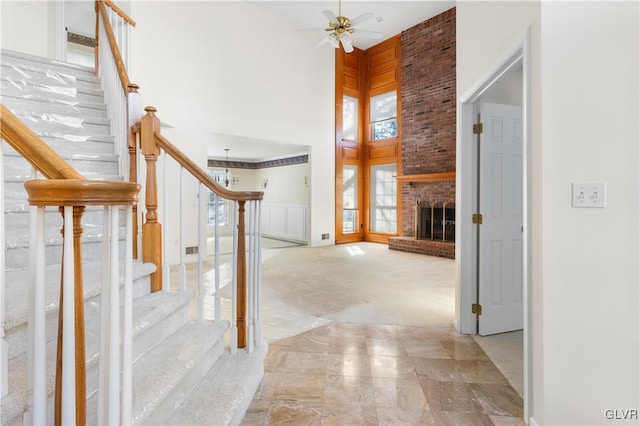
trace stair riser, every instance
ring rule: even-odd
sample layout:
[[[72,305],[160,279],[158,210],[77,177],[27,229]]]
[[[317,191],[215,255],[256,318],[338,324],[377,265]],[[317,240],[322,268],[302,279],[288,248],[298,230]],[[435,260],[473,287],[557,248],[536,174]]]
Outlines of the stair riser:
[[[27,248],[6,249],[5,265],[7,270],[16,269],[28,269],[29,249]],[[94,262],[101,259],[102,247],[102,242],[89,242],[83,241],[82,245],[83,249],[83,261]],[[45,265],[48,266],[61,263],[61,246],[59,245],[45,245]],[[119,242],[120,250],[124,250],[124,242]]]
[[[40,100],[45,99],[54,99],[59,101],[74,102],[84,102],[99,103],[103,102],[103,96],[102,92],[98,90],[88,89],[81,91],[74,88],[65,88],[55,89],[49,88],[43,85],[39,86],[33,86],[28,92],[5,81],[1,81],[0,85],[3,95],[15,98],[19,98],[28,95]]]
[[[67,158],[73,154],[81,154],[86,153],[94,155],[114,155],[114,147],[113,140],[109,141],[78,141],[76,142],[63,139],[53,138],[43,138],[44,142],[60,155]],[[10,145],[6,144],[4,150],[5,156],[19,156]]]
[[[2,103],[12,111],[26,111],[35,114],[45,113],[84,117],[108,118],[106,108],[102,107],[98,104],[82,103],[75,101],[67,101],[51,99],[42,100],[38,99],[26,99],[8,96],[3,92],[2,99]]]
[[[190,393],[200,381],[214,365],[219,358],[224,353],[225,349],[222,341],[218,341],[205,355],[181,382],[174,387],[169,395],[167,395],[163,403],[146,419],[140,424],[153,425],[165,424],[189,395]],[[211,421],[216,422],[212,418]]]
[[[9,229],[23,229],[28,232],[30,224],[30,212],[20,212],[18,213],[5,213],[5,226]],[[99,207],[88,207],[83,215],[83,226],[102,226],[102,222],[104,214],[103,209]],[[47,209],[45,212],[45,226],[59,230],[62,228],[62,215],[54,209]],[[124,210],[120,210],[119,215],[119,223],[123,224],[125,219],[125,214]]]
[[[104,155],[109,159],[100,159],[100,155],[94,154],[95,159],[88,160],[69,158],[64,158],[66,162],[80,173],[84,175],[103,176],[118,174],[118,166],[117,159],[112,155]],[[29,163],[22,157],[5,156],[5,178],[13,180],[23,179],[27,180],[34,179],[33,173],[33,169]],[[84,154],[73,154],[72,155],[81,156]]]
[[[15,115],[30,128],[35,131],[45,131],[67,133],[80,136],[93,134],[106,135],[110,135],[110,125],[105,119],[93,119],[96,121],[100,120],[102,123],[87,119],[85,120],[74,117],[37,116],[20,114]]]
[[[77,80],[83,80],[89,82],[94,82],[98,81],[93,70],[87,67],[77,66],[73,64],[60,64],[46,58],[29,57],[28,55],[12,52],[3,51],[0,57],[0,61],[5,66],[14,67],[28,74],[41,74],[46,75],[47,73],[51,75],[58,74],[65,80],[65,76],[69,76],[73,77]]]
[[[152,349],[183,326],[189,320],[189,305],[185,304],[182,308],[169,315],[160,323],[151,328],[143,335],[136,337],[133,348],[133,358],[134,362],[141,358],[147,352]]]
[[[46,142],[54,139],[59,142],[67,142],[73,144],[80,144],[88,142],[93,143],[105,143],[113,145],[115,141],[115,135],[75,135],[59,132],[49,132],[45,130],[36,131],[34,132]],[[113,152],[112,148],[111,152]]]
[[[34,84],[39,85],[49,85],[59,87],[77,87],[81,89],[100,89],[100,82],[98,78],[81,74],[79,78],[68,73],[56,72],[58,73],[47,73],[36,70],[31,67],[26,68],[15,65],[10,65],[2,63],[0,70],[1,74],[1,79],[9,84],[13,84],[17,86],[30,85]]]

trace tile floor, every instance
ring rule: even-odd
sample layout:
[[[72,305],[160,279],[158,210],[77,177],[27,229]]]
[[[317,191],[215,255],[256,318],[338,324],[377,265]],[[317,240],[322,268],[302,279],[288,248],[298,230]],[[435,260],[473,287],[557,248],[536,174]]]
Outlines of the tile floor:
[[[487,354],[492,351],[494,359],[501,359],[512,373],[512,381],[518,383],[518,354],[518,336],[509,333],[497,340],[461,335],[452,328],[454,301],[453,281],[454,261],[388,250],[384,245],[365,243],[317,248],[293,246],[266,241],[263,252],[263,333],[269,345],[264,378],[243,420],[243,425],[412,425],[417,424],[454,425],[522,425],[522,398]]]

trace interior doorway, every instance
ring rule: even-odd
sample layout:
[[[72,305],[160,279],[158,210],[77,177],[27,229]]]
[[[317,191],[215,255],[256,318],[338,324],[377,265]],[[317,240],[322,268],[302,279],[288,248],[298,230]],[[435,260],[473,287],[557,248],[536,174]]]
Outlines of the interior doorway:
[[[510,268],[506,271],[515,279],[509,287],[511,294],[515,288],[520,305],[509,313],[512,324],[509,328],[522,328],[522,383],[525,419],[530,411],[530,366],[528,322],[529,311],[528,306],[529,243],[528,210],[529,202],[528,183],[529,119],[529,36],[527,32],[494,66],[460,97],[459,109],[457,175],[456,223],[461,225],[456,227],[457,299],[455,327],[464,334],[489,334],[505,330],[482,327],[491,323],[489,312],[494,305],[499,305],[504,294],[500,283],[492,289],[486,286],[487,275],[501,270],[505,263]],[[521,115],[518,132],[521,136],[521,160],[516,162],[520,169],[510,174],[521,177],[519,181],[510,181],[510,194],[503,191],[493,191],[494,198],[482,199],[488,190],[482,179],[504,184],[499,156],[483,156],[484,143],[478,150],[479,132],[478,117],[491,103],[514,105]],[[491,245],[483,235],[484,217],[504,207],[505,202],[520,212],[518,255],[511,257],[498,255],[513,248],[504,245],[504,241]],[[482,131],[493,126],[490,118],[489,123],[483,120]],[[489,173],[482,177],[483,170]],[[502,323],[502,318],[493,322]]]

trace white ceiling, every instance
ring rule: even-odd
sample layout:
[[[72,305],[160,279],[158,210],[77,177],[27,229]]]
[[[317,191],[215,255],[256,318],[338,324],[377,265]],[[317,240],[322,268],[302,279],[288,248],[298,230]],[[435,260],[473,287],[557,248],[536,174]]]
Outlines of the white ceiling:
[[[228,156],[229,160],[254,162],[265,161],[307,154],[309,153],[309,147],[304,145],[299,145],[280,143],[269,141],[259,140],[233,135],[217,133],[212,133],[208,142],[208,157],[214,159],[225,160],[225,148],[229,148]]]
[[[373,13],[374,18],[357,25],[352,40],[355,47],[365,50],[382,41],[390,38],[413,26],[445,11],[455,6],[455,1],[433,0],[429,1],[419,0],[408,1],[346,0],[342,2],[342,16],[352,19],[368,12]],[[339,4],[338,0],[328,1],[312,1],[308,0],[286,1],[272,1],[260,0],[247,2],[264,9],[289,21],[295,29],[314,28],[326,28],[328,23],[326,18],[322,15],[322,11],[329,10],[338,16]],[[381,33],[382,37],[377,40],[358,36],[357,29],[361,29]],[[318,42],[324,37],[321,30],[318,34]]]
[[[366,49],[455,6],[455,1],[431,0],[388,1],[372,0],[343,0],[342,5],[342,15],[352,19],[368,11],[374,14],[374,18],[356,26],[356,32],[352,38],[354,47]],[[212,134],[208,146],[208,157],[224,159],[224,148],[232,146],[234,151],[229,151],[229,159],[241,161],[262,161],[290,156],[308,152],[308,147],[302,145],[280,144],[269,141],[259,141],[232,135]],[[291,23],[292,28],[298,29],[309,28],[324,28],[328,25],[326,19],[321,12],[328,9],[338,16],[339,0],[327,1],[297,0],[281,1],[257,0],[246,2],[275,15]],[[92,1],[65,1],[66,25],[70,31],[89,36],[95,31],[95,20]],[[380,40],[358,37],[357,28],[381,33]],[[318,31],[318,42],[324,37],[324,32]]]
[[[455,1],[410,1],[344,0],[342,4],[342,15],[352,19],[366,12],[374,13],[375,18],[361,24],[357,28],[382,33],[379,40],[357,37],[357,30],[352,39],[355,47],[367,49],[380,42],[396,35],[455,6]],[[308,147],[301,145],[278,144],[266,141],[257,141],[230,135],[214,134],[208,150],[210,158],[224,159],[224,147],[234,147],[229,153],[229,158],[242,161],[263,161],[276,158],[282,158],[308,152]],[[338,1],[313,1],[307,0],[277,1],[257,0],[249,3],[290,22],[294,29],[311,28],[326,28],[327,20],[322,14],[322,10],[331,10],[338,16]],[[318,34],[318,42],[324,37],[321,30]]]

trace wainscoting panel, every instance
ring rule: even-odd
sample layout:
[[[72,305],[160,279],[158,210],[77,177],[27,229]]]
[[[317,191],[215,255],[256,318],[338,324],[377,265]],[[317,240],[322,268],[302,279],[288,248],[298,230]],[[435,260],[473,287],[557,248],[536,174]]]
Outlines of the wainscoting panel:
[[[262,231],[263,235],[292,240],[306,242],[308,233],[307,230],[308,223],[307,218],[308,205],[273,204],[267,203],[263,203],[261,207],[262,227]]]

